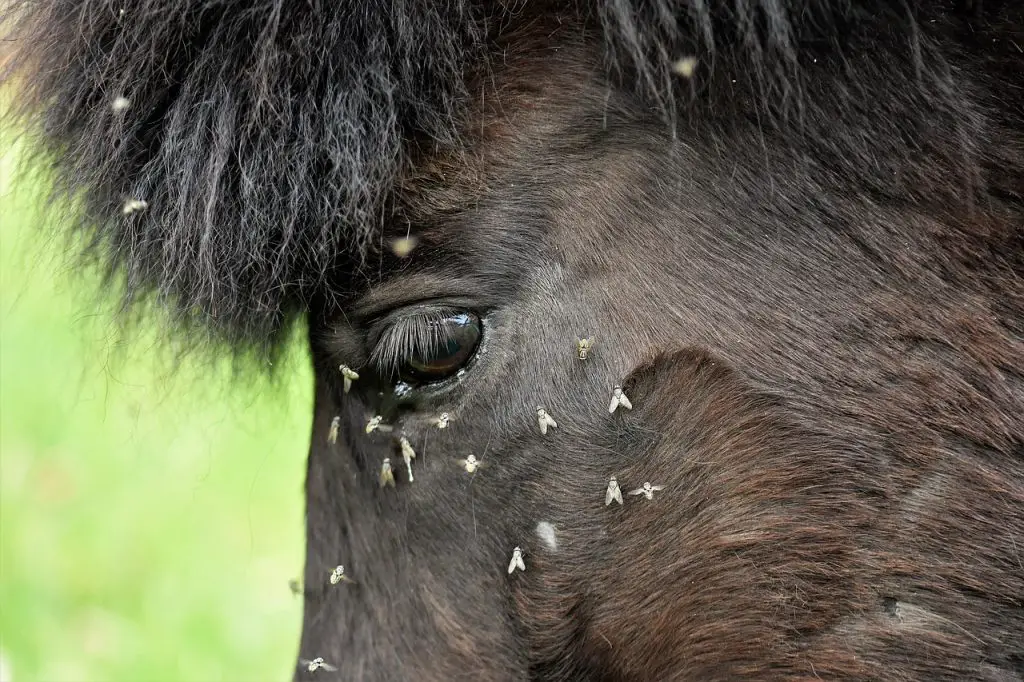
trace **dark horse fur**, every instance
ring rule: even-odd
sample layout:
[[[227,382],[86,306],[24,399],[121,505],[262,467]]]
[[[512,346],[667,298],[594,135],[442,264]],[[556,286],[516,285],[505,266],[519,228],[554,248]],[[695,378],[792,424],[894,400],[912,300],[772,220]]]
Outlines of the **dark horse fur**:
[[[1019,2],[932,0],[539,0],[535,2],[316,0],[53,0],[15,3],[4,10],[18,42],[5,76],[18,78],[17,110],[55,170],[58,192],[76,201],[73,221],[132,301],[150,298],[178,312],[174,322],[186,339],[211,332],[221,348],[272,351],[295,319],[307,325],[318,385],[307,482],[307,560],[301,658],[322,657],[339,671],[298,669],[297,680],[1023,680],[1024,651],[1024,10]],[[479,311],[484,321],[484,344],[459,378],[398,394],[375,345],[393,320],[440,306]],[[605,507],[604,489],[613,474],[627,491],[649,480],[665,489]],[[418,451],[411,483],[395,447],[403,433]],[[404,260],[387,249],[388,240],[411,233],[419,244]],[[608,414],[609,395],[620,382],[635,408]],[[396,460],[397,487],[377,487],[382,460]],[[559,425],[540,435],[535,406],[545,405]],[[526,571],[506,574],[514,545],[525,550]],[[342,391],[341,362],[362,374],[348,395]],[[396,430],[366,434],[364,424],[378,413]],[[589,359],[576,359],[576,336],[596,339]],[[471,453],[486,464],[471,476],[455,462]],[[123,216],[124,198],[146,199],[147,210]],[[671,66],[686,55],[697,59],[689,77]],[[338,563],[355,582],[329,584]],[[444,431],[432,424],[442,410],[454,416]],[[341,418],[338,442],[327,439],[333,417]]]

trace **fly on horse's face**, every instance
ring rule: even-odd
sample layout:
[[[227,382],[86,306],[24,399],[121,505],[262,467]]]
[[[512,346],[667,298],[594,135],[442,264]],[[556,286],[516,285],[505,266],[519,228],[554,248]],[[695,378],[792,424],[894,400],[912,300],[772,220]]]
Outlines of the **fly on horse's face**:
[[[145,204],[99,234],[139,280],[177,297],[237,343],[274,337],[291,311],[306,315],[317,386],[307,482],[305,610],[296,679],[476,681],[820,679],[1012,680],[1024,677],[1024,153],[1019,8],[999,4],[967,13],[936,1],[906,15],[872,3],[755,2],[728,10],[699,3],[602,1],[590,12],[569,0],[521,7],[475,3],[354,9],[256,2],[247,16],[208,7],[144,33],[123,22],[93,35],[110,60],[98,63],[78,38],[95,29],[28,9],[29,59],[88,79],[144,71],[154,79],[113,112],[92,114],[78,81],[41,66],[33,100],[50,106],[46,141],[64,157],[71,185],[90,187],[97,207],[120,191]],[[163,52],[179,71],[161,77]],[[84,133],[116,130],[122,143]]]

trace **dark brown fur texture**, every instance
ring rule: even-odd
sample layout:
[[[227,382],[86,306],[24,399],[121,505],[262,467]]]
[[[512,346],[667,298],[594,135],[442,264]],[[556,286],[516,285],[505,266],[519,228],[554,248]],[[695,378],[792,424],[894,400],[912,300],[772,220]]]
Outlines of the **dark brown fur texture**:
[[[126,271],[129,299],[154,291],[234,347],[272,347],[289,319],[304,315],[318,380],[309,465],[305,615],[299,658],[322,657],[339,671],[298,669],[296,679],[391,681],[1024,680],[1024,10],[1016,3],[607,0],[523,3],[204,3],[146,0],[119,17],[112,3],[69,1],[21,6],[25,44],[12,63],[29,78],[22,112],[43,124],[42,150],[57,158],[60,186],[87,199],[80,221],[115,272]],[[407,392],[369,359],[394,318],[439,306],[479,311],[484,321],[484,343],[459,377]],[[605,507],[604,489],[613,474],[626,492],[649,481],[665,489]],[[147,197],[151,208],[125,220],[116,209],[123,194]],[[407,260],[386,249],[387,240],[410,233],[420,241]],[[403,434],[418,452],[410,482],[395,441]],[[635,407],[607,412],[612,386],[621,383]],[[111,94],[131,91],[133,106],[116,117],[106,105]],[[698,64],[691,78],[672,73],[671,62],[692,53]],[[395,463],[396,487],[376,485],[384,457]],[[559,425],[541,436],[535,406],[545,405]],[[526,572],[506,572],[515,545],[525,549]],[[341,362],[360,370],[350,394],[342,390]],[[396,430],[366,434],[363,426],[378,413]],[[471,476],[456,462],[472,453],[486,464]],[[575,357],[576,337],[596,341],[586,362]],[[355,583],[327,582],[339,563]],[[442,410],[454,415],[447,429],[432,424]],[[333,418],[341,418],[337,443],[327,440]]]

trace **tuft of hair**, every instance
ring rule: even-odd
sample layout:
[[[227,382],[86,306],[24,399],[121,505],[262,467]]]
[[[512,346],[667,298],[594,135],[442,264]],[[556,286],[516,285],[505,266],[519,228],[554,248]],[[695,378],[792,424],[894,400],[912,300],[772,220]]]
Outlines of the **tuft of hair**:
[[[77,207],[66,218],[85,232],[89,251],[105,263],[132,302],[153,294],[186,328],[211,327],[231,344],[273,344],[282,338],[288,323],[327,288],[333,273],[353,255],[366,255],[382,220],[387,191],[403,169],[416,139],[456,146],[460,103],[466,101],[463,69],[480,58],[484,21],[472,3],[367,3],[360,0],[333,2],[143,0],[124,4],[107,0],[60,0],[42,3],[16,0],[0,13],[17,43],[2,72],[2,83],[16,86],[13,117],[33,134],[37,158],[54,165],[56,196]]]
[[[187,329],[202,328],[235,346],[272,346],[283,338],[290,322],[315,304],[343,297],[349,276],[381,247],[393,188],[424,148],[460,152],[473,90],[468,84],[500,60],[499,38],[545,19],[572,23],[604,38],[609,73],[673,119],[680,93],[715,84],[720,63],[755,87],[767,109],[799,108],[803,93],[805,51],[836,46],[853,30],[905,42],[918,68],[927,60],[919,38],[924,12],[949,2],[893,3],[876,0],[747,0],[725,3],[702,0],[554,0],[528,4],[493,1],[406,2],[245,0],[141,0],[123,4],[110,0],[11,0],[0,15],[15,40],[13,54],[0,65],[0,84],[15,84],[13,119],[38,135],[35,148],[54,170],[55,197],[75,207],[66,219],[124,290],[126,304],[152,296]]]

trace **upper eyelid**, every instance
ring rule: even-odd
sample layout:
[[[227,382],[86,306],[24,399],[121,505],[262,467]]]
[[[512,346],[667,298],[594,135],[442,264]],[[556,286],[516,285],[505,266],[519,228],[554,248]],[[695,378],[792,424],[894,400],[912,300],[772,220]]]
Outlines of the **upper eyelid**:
[[[412,318],[421,318],[432,316],[431,312],[439,315],[458,313],[464,309],[444,303],[435,303],[431,304],[425,303],[416,303],[391,310],[371,321],[368,326],[366,334],[367,345],[371,350],[394,329],[399,322]]]
[[[394,311],[416,305],[433,303],[441,305],[448,304],[470,308],[474,306],[466,300],[463,292],[485,290],[481,282],[463,278],[453,279],[448,277],[426,273],[418,273],[407,278],[397,278],[374,288],[355,301],[352,312],[353,319],[359,320],[365,323],[372,321],[386,319]]]
[[[481,313],[471,308],[439,303],[432,305],[416,306],[411,310],[404,308],[383,317],[373,325],[367,336],[369,352],[369,361],[381,373],[394,372],[401,361],[407,359],[412,346],[407,341],[416,336],[418,341],[430,335],[423,333],[429,323],[423,320],[440,321],[454,315],[469,313],[480,319]],[[400,321],[414,321],[408,329],[406,339],[397,338],[395,329]],[[415,344],[416,350],[421,351],[427,350],[419,344]],[[438,336],[429,342],[439,341],[442,336]],[[401,347],[404,340],[405,347]]]

